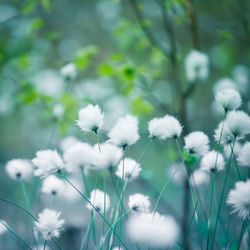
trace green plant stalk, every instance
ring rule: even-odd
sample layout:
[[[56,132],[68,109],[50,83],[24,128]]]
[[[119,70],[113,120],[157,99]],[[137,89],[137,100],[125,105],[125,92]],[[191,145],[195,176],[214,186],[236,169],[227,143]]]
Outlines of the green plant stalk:
[[[88,227],[84,235],[80,248],[80,250],[83,250],[85,242],[89,233],[91,225],[91,219],[88,226]],[[92,219],[92,216],[91,217]],[[87,247],[86,248],[87,250]]]
[[[232,148],[232,146],[230,143],[231,152],[233,152],[233,157],[234,161],[238,176],[239,180],[242,180],[238,166],[235,155]]]
[[[249,222],[249,220],[244,220],[242,223],[242,224],[239,240],[237,246],[237,250],[240,250],[241,245],[244,234],[247,229]]]
[[[91,195],[90,194],[88,186],[86,177],[84,171],[83,167],[81,167],[81,172],[83,180],[86,193],[87,196]]]
[[[43,250],[45,250],[46,249],[47,241],[46,239],[44,242]]]

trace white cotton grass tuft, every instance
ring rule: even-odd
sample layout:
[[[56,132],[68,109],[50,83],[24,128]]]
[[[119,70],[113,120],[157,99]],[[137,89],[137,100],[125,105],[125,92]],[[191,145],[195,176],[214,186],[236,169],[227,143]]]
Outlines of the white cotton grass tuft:
[[[123,177],[123,166],[124,168],[124,178],[126,181],[130,181],[133,180],[138,177],[140,172],[141,172],[141,168],[139,163],[138,163],[134,160],[130,158],[125,158],[123,164],[123,160],[121,161],[120,162],[115,173],[117,177],[118,176],[121,180]]]
[[[233,89],[224,89],[218,92],[217,91],[215,98],[217,103],[223,107],[225,111],[226,112],[234,110],[240,107],[242,103],[242,100],[240,95],[239,92]]]
[[[130,216],[126,225],[127,233],[131,241],[135,242],[143,246],[153,248],[172,248],[176,243],[178,239],[180,231],[179,227],[175,220],[172,216],[165,215],[161,215],[158,213],[135,213],[131,216]]]
[[[247,179],[245,182],[241,181],[240,181],[235,184],[235,188],[230,191],[227,197],[227,204],[232,206],[233,208],[232,212],[235,213],[237,213],[242,220],[250,218],[250,179]]]
[[[36,158],[33,159],[32,162],[35,166],[35,170],[34,172],[35,176],[45,177],[53,173],[55,173],[61,170],[64,166],[63,160],[62,159],[59,153],[55,150],[41,150],[36,153]]]
[[[96,133],[101,129],[102,129],[104,116],[99,106],[98,105],[94,105],[90,104],[88,106],[80,110],[78,115],[79,117],[77,124],[84,132],[88,132],[92,131]]]
[[[186,57],[184,62],[186,77],[189,82],[194,82],[197,80],[205,80],[208,78],[209,74],[209,60],[208,55],[197,50],[191,50],[187,56]]]
[[[250,142],[245,142],[245,144],[240,148],[242,149],[238,152],[238,156],[237,160],[239,164],[239,165],[247,167],[250,167]]]
[[[58,212],[54,210],[48,209],[44,209],[43,212],[38,214],[38,221],[39,222],[35,221],[35,230],[41,233],[42,233],[44,239],[47,240],[51,239],[52,237],[56,237],[56,238],[60,236],[60,233],[63,228],[64,220],[59,218],[61,214],[61,212]]]
[[[166,127],[167,137],[177,139],[180,135],[182,131],[182,127],[180,123],[175,117],[169,115],[165,115],[163,119],[164,119],[166,125],[165,125]]]
[[[6,171],[10,178],[15,179],[13,180],[27,181],[31,179],[33,175],[33,167],[30,161],[26,159],[12,159],[14,160],[10,160],[6,165]]]
[[[64,194],[65,186],[65,182],[59,178],[54,175],[50,175],[43,180],[41,188],[41,192],[48,194],[55,197],[58,196],[62,196],[60,195]]]
[[[96,144],[94,147],[93,153],[94,157],[94,164],[97,169],[107,169],[111,170],[116,167],[120,160],[121,160],[123,153],[122,149],[119,147],[110,143],[106,142],[100,145],[101,151],[99,150],[99,146]]]
[[[180,162],[176,162],[168,166],[166,170],[168,178],[172,178],[174,183],[178,185],[182,185],[184,182],[186,178],[186,172],[184,163]]]
[[[64,152],[72,146],[75,145],[75,144],[81,142],[78,139],[73,136],[69,136],[65,138],[61,141],[60,146],[60,147],[62,150]]]
[[[204,155],[201,160],[200,164],[200,168],[201,170],[210,171],[208,172],[220,171],[224,170],[225,166],[225,161],[223,157],[220,153],[213,150]]]
[[[108,194],[106,192],[106,196],[104,192],[98,189],[94,189],[96,190],[92,190],[90,194],[90,201],[95,207],[99,212],[103,214],[105,209],[106,213],[109,210],[110,206],[110,199]],[[88,209],[92,210],[93,208],[89,203],[86,205]]]
[[[1,235],[8,231],[8,229],[3,225],[8,225],[4,220],[0,220],[0,235]]]
[[[73,171],[78,170],[82,168],[88,168],[92,166],[93,164],[93,147],[86,143],[79,142],[70,147],[64,152],[63,157],[64,160],[66,165],[66,169],[69,171]]]
[[[222,90],[229,89],[233,89],[238,90],[235,82],[231,79],[227,77],[224,77],[220,79],[215,83],[213,90],[214,90],[214,93],[217,93]]]
[[[192,173],[192,174],[190,178],[191,184],[193,186],[200,186],[205,185],[205,186],[209,184],[210,182],[210,174],[206,171],[198,169],[196,170]]]
[[[110,139],[109,141],[114,144],[123,148],[124,149],[128,146],[132,145],[138,141],[140,137],[138,133],[138,121],[137,117],[130,115],[126,115],[126,116],[119,118],[117,122],[113,128],[112,128],[108,134],[108,135]]]
[[[77,69],[75,64],[73,63],[68,63],[68,64],[62,67],[60,71],[60,72],[65,79],[68,80],[74,80],[76,78],[77,74]]]
[[[144,213],[148,213],[150,210],[150,204],[149,197],[139,193],[137,193],[129,196],[128,205],[130,209],[134,212]]]
[[[203,155],[207,153],[209,149],[209,139],[207,135],[200,131],[194,131],[196,132],[192,132],[186,136],[185,137],[184,139],[185,143],[185,148],[190,154]]]

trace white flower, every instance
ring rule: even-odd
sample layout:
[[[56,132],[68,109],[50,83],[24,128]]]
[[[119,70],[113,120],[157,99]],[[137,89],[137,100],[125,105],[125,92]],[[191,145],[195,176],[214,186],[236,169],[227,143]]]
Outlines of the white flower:
[[[191,178],[191,185],[196,186],[205,185],[209,184],[210,180],[210,176],[208,172],[198,169],[196,170],[192,173],[190,180]]]
[[[60,72],[66,80],[71,80],[75,79],[77,75],[77,71],[76,67],[74,63],[70,63],[61,68]]]
[[[125,158],[124,160],[124,164],[123,166],[123,161],[121,161],[117,168],[116,173],[115,173],[118,177],[122,179],[124,174],[124,179],[128,181],[132,180],[138,177],[139,173],[141,172],[141,168],[139,163],[138,163],[134,160],[130,158]],[[124,173],[123,172],[124,169]]]
[[[242,103],[242,100],[240,95],[239,92],[233,89],[224,89],[218,92],[217,91],[215,98],[217,103],[221,105],[224,108],[225,112],[229,111],[234,110],[240,107]]]
[[[237,90],[237,87],[235,82],[229,78],[227,77],[226,77],[219,79],[215,84],[214,89],[214,93],[216,93],[222,90],[227,89],[233,89]]]
[[[215,131],[214,137],[217,142],[223,144],[229,145],[233,142],[234,138],[234,136],[227,126],[227,124],[223,121],[219,123],[218,127]]]
[[[233,77],[234,79],[237,83],[242,94],[243,93],[247,93],[248,88],[249,76],[249,72],[248,68],[244,65],[236,65],[233,70]]]
[[[64,223],[64,220],[59,218],[61,214],[61,213],[54,210],[46,209],[44,209],[43,212],[38,215],[38,221],[39,222],[35,221],[35,228],[37,231],[42,233],[43,237],[45,240],[49,240],[52,237],[59,237],[60,233],[61,230]]]
[[[0,235],[5,233],[5,231],[6,233],[8,229],[3,225],[8,225],[4,220],[0,220]]]
[[[237,158],[239,165],[243,166],[250,167],[250,142],[246,142],[241,148],[241,149],[238,153],[238,158]]]
[[[225,125],[228,130],[235,136],[233,137],[243,137],[248,134],[250,133],[250,117],[245,112],[241,111],[232,111],[228,113],[226,118],[225,121]]]
[[[196,50],[193,50],[189,52],[189,53],[186,57],[184,62],[185,66],[185,69],[186,77],[189,82],[193,82],[197,80],[206,80],[209,74],[209,61],[208,56],[204,53],[200,52]]]
[[[235,184],[235,188],[229,192],[227,199],[227,204],[231,205],[233,208],[233,213],[238,213],[238,214],[243,220],[245,219],[249,219],[250,217],[250,180],[249,178],[246,182],[240,181]]]
[[[120,117],[116,124],[111,130],[108,134],[109,138],[110,138],[110,142],[118,146],[125,148],[129,145],[131,145],[135,143],[139,140],[138,127],[138,120],[135,116],[129,115],[124,116],[126,117]]]
[[[6,168],[7,173],[12,179],[17,180],[24,180],[26,181],[30,179],[33,175],[33,167],[29,160],[23,159],[13,159],[7,163]]]
[[[188,134],[184,139],[185,143],[185,149],[191,154],[203,155],[208,152],[209,148],[209,139],[207,135],[202,132],[198,131]]]
[[[216,168],[216,171],[219,171],[224,170],[225,166],[225,162],[223,157],[222,154],[219,153],[213,150],[204,155],[201,160],[200,166],[201,170],[205,170],[207,171],[214,172]]]
[[[148,213],[150,209],[150,204],[149,197],[139,193],[135,193],[137,194],[131,195],[129,197],[128,205],[131,210],[135,212],[140,212]]]
[[[104,208],[106,212],[107,212],[110,207],[110,199],[108,194],[106,192],[106,196],[104,192],[98,189],[94,189],[96,190],[91,191],[90,196],[90,201],[100,213],[104,213]],[[89,204],[86,205],[88,209],[92,210],[94,208]]]
[[[71,171],[77,168],[84,168],[89,167],[93,165],[93,149],[90,145],[86,143],[79,142],[70,147],[64,152],[63,156],[64,162],[65,160],[67,170]]]
[[[114,145],[107,142],[104,143],[100,145],[101,151],[99,149],[98,145],[95,145],[94,148],[94,165],[99,169],[113,169],[119,162],[123,154],[122,149],[117,146]]]
[[[96,133],[102,128],[104,116],[102,112],[98,105],[94,105],[90,104],[88,106],[84,108],[79,111],[79,121],[78,119],[77,124],[83,131],[87,132],[92,131]]]
[[[60,146],[63,152],[65,152],[67,149],[75,144],[80,142],[78,139],[73,136],[69,136],[65,138],[61,141]]]
[[[173,178],[173,180],[176,184],[180,185],[183,184],[183,183],[186,178],[186,172],[184,163],[180,162],[176,162],[176,163],[171,164],[171,166],[167,167],[167,175],[169,178]]]
[[[63,194],[64,192],[65,186],[65,182],[57,177],[53,175],[50,175],[43,180],[41,190],[44,193],[49,194],[53,196],[59,196]]]
[[[154,118],[148,122],[148,127],[150,138],[153,138],[166,139],[167,137],[165,125],[165,122],[163,118]]]
[[[38,176],[44,177],[53,173],[57,172],[62,169],[64,165],[61,157],[57,151],[55,150],[41,150],[36,153],[36,158],[33,159],[32,162],[35,166],[36,167],[34,173],[37,177]]]
[[[179,137],[182,131],[182,127],[180,123],[175,117],[169,115],[165,115],[163,119],[164,119],[166,128],[167,137],[173,138],[176,139]]]
[[[128,235],[132,241],[137,243],[146,247],[157,248],[172,248],[176,243],[178,239],[179,235],[179,227],[173,217],[166,215],[161,215],[158,213],[152,214],[154,213],[134,213],[128,220],[126,227]]]

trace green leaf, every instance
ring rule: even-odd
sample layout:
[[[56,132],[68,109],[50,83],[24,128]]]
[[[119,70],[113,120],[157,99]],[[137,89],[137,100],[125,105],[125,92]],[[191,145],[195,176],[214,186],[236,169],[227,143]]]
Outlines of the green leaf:
[[[38,2],[37,0],[32,0],[28,2],[23,6],[22,11],[24,15],[25,15],[31,12],[36,6]]]
[[[46,11],[50,11],[51,9],[51,1],[49,0],[41,0],[41,3],[43,7]]]
[[[134,114],[138,115],[148,113],[152,113],[152,112],[154,109],[152,105],[147,101],[141,97],[139,97],[135,99],[132,102],[132,110]]]

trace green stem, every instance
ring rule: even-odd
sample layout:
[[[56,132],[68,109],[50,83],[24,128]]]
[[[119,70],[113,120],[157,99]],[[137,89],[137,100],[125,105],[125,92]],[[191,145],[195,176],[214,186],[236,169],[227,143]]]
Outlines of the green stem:
[[[89,196],[90,192],[89,191],[86,177],[84,171],[83,167],[81,167],[81,172],[83,180],[86,193],[87,196]]]
[[[237,250],[240,250],[241,245],[244,234],[247,229],[249,221],[247,219],[245,222],[245,219],[242,223],[242,224],[239,240],[237,246]]]
[[[85,242],[87,238],[87,237],[89,234],[91,226],[92,214],[91,212],[91,219],[89,223],[88,227],[84,235],[80,248],[80,250],[83,250]],[[88,239],[89,241],[89,238]],[[86,248],[87,250],[87,247]]]
[[[99,140],[99,136],[97,132],[96,133],[97,142],[98,146],[99,152],[101,152],[100,141]]]
[[[62,250],[62,248],[56,240],[55,238],[51,238],[52,240],[60,250]]]
[[[232,146],[230,143],[231,152],[233,152],[232,155],[233,153],[233,157],[234,161],[238,176],[239,180],[242,180],[238,166],[235,155],[232,148]]]
[[[137,162],[140,162],[141,159],[144,154],[150,146],[153,140],[151,137],[145,146],[143,150],[139,156],[137,160]]]
[[[43,250],[47,249],[46,248],[47,242],[47,240],[45,240]]]

